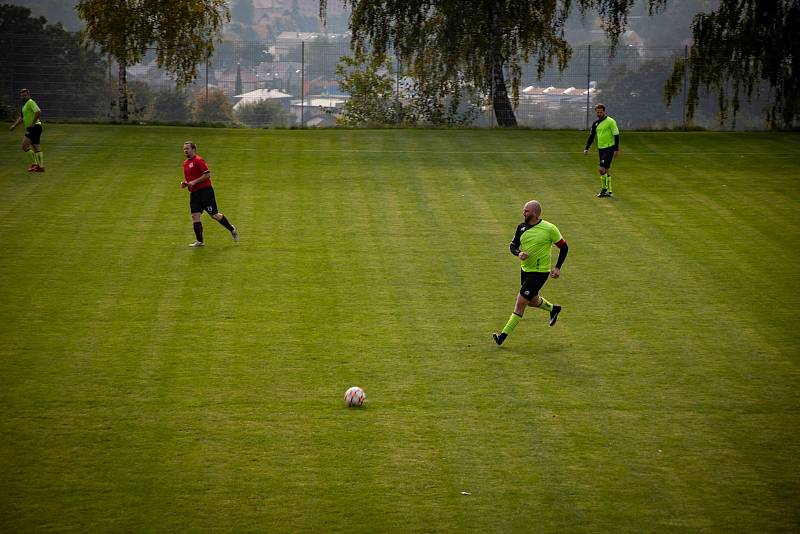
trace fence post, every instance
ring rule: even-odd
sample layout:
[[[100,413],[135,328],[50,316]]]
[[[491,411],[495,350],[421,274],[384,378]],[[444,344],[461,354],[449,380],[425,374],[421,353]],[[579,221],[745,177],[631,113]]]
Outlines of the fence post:
[[[400,68],[401,65],[399,55],[397,55],[396,60],[396,96],[395,107],[396,121],[398,128],[400,125],[400,107],[399,90]]]
[[[490,69],[491,69],[490,74],[490,95],[491,117],[491,128],[494,128],[495,126],[496,111],[494,106],[495,88],[494,55],[492,55]]]
[[[304,111],[304,81],[305,67],[304,41],[301,41],[301,128],[305,128]]]
[[[687,128],[686,103],[687,105],[687,86],[688,64],[688,45],[685,45],[684,50],[684,72],[683,79],[684,83],[683,92],[683,125],[685,131]]]
[[[586,110],[585,129],[588,130],[589,128],[589,120],[590,98],[591,70],[591,45],[588,45],[587,58],[587,101]]]

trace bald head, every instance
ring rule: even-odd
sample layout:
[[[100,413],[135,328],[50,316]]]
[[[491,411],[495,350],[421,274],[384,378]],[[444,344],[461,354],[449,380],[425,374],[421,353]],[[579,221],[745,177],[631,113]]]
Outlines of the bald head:
[[[541,204],[536,200],[530,200],[524,205],[523,212],[523,216],[526,222],[531,223],[535,223],[540,219],[542,211]]]

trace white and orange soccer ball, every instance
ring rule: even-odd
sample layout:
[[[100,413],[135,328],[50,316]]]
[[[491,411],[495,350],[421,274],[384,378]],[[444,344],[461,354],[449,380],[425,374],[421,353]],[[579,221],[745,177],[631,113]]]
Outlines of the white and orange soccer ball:
[[[351,387],[345,392],[344,399],[348,407],[358,407],[362,406],[366,398],[364,391],[360,387],[354,386]]]

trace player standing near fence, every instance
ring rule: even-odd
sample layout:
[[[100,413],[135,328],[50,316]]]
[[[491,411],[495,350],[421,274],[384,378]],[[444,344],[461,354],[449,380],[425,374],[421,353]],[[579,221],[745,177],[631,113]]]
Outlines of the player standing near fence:
[[[31,97],[28,89],[24,88],[19,90],[19,95],[25,102],[22,108],[20,117],[17,118],[10,128],[12,132],[20,122],[23,122],[26,129],[25,135],[22,140],[21,147],[26,154],[31,164],[28,170],[30,172],[45,172],[43,154],[40,143],[42,132],[41,111],[38,105]]]
[[[595,107],[597,118],[593,123],[583,154],[586,155],[596,136],[599,153],[599,172],[601,180],[601,190],[596,197],[613,197],[611,182],[610,168],[614,156],[618,154],[619,150],[619,130],[614,119],[607,115],[603,104],[598,103]]]

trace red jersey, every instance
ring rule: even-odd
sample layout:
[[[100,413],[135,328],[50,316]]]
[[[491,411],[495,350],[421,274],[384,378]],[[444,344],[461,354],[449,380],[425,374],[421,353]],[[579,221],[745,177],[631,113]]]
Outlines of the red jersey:
[[[207,165],[203,159],[198,155],[184,161],[183,166],[185,181],[190,182],[199,178],[207,171],[209,170]],[[212,186],[210,178],[199,183],[193,187],[189,186],[189,191],[192,192]]]

